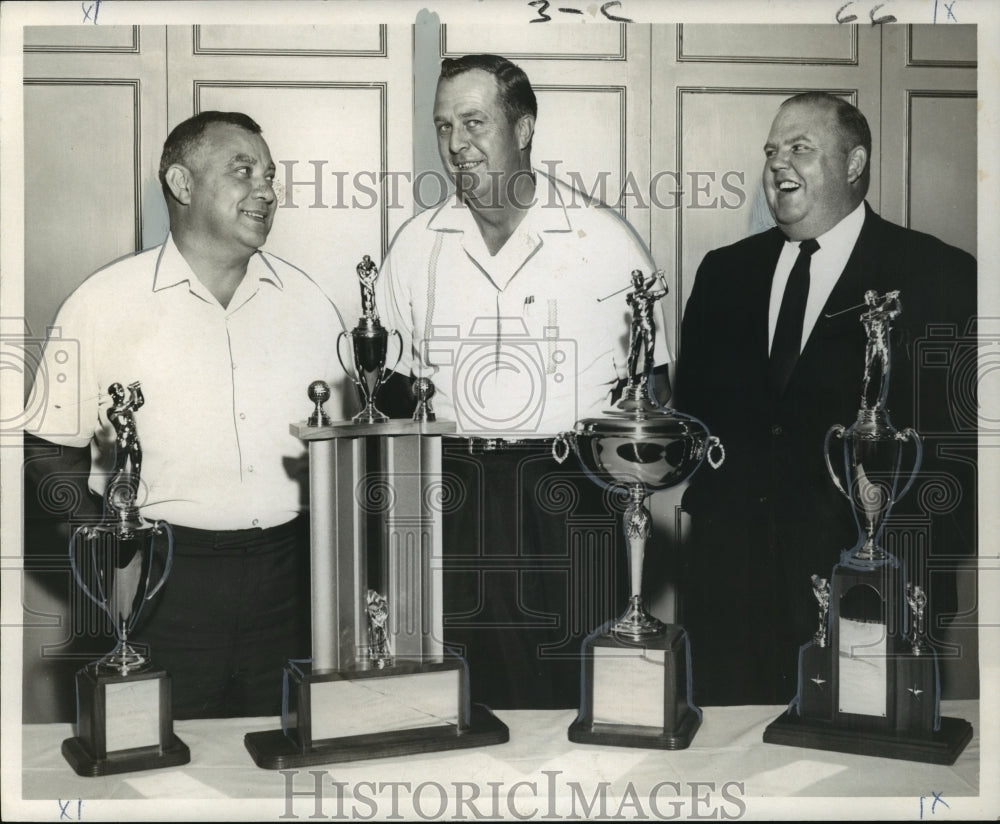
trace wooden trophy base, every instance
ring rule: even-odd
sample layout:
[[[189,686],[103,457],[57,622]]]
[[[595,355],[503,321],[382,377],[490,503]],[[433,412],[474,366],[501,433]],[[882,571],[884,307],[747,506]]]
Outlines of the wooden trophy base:
[[[687,634],[681,626],[667,625],[663,634],[643,641],[633,641],[608,631],[585,640],[583,646],[584,664],[581,711],[568,730],[569,740],[578,743],[628,747],[675,750],[688,748],[701,723],[701,714],[688,699],[688,677]]]
[[[973,732],[971,724],[963,719],[941,717],[939,731],[925,734],[853,730],[821,720],[804,718],[787,713],[772,721],[764,731],[763,742],[769,743],[944,765],[954,764],[959,755],[971,739]]]
[[[484,746],[508,742],[510,730],[485,707],[468,704],[465,663],[459,658],[448,657],[435,662],[401,661],[383,667],[313,673],[309,664],[289,663],[285,670],[286,708],[281,729],[246,734],[244,744],[259,768],[282,769]]]
[[[79,776],[92,777],[182,765],[190,761],[190,750],[173,732],[169,675],[162,669],[154,667],[141,672],[126,675],[98,673],[92,664],[77,673],[78,719],[78,736],[64,740],[61,752]]]

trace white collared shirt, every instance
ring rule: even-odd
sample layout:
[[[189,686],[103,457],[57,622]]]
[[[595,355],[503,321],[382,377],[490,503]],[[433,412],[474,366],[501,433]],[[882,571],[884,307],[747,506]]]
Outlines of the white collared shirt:
[[[290,264],[259,251],[250,258],[245,277],[224,309],[190,268],[170,236],[164,245],[118,261],[90,276],[62,305],[45,350],[42,375],[35,383],[40,411],[28,430],[52,442],[78,447],[92,444],[91,490],[102,495],[113,460],[114,432],[107,420],[110,384],[140,382],[145,404],[133,413],[143,454],[139,500],[142,516],[190,527],[218,530],[276,526],[291,519],[301,510],[304,499],[305,447],[289,430],[290,424],[307,418],[313,407],[306,394],[309,383],[322,378],[334,388],[325,410],[335,419],[341,417],[343,372],[336,360],[336,338],[344,328],[336,308],[313,281]]]
[[[432,378],[436,391],[431,403],[439,419],[457,421],[459,433],[492,437],[539,437],[570,429],[579,418],[597,414],[607,405],[610,390],[618,379],[626,377],[630,316],[625,297],[633,268],[649,276],[655,268],[646,247],[631,227],[607,206],[590,204],[584,194],[536,169],[535,201],[509,239],[495,255],[490,255],[469,208],[453,198],[412,218],[397,233],[378,282],[378,303],[384,324],[403,335],[403,356],[395,371]],[[656,366],[670,361],[660,321],[653,353]]]
[[[860,234],[865,215],[864,201],[832,228],[816,239],[820,248],[812,255],[810,263],[810,287],[804,315],[802,339],[800,350],[803,349],[823,307],[845,267]],[[800,241],[785,240],[772,280],[769,308],[769,349],[773,341],[777,320],[788,279],[798,255]]]

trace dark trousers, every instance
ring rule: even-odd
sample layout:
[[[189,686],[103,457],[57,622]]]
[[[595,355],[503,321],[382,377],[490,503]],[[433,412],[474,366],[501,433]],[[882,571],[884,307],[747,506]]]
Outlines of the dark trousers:
[[[624,610],[628,592],[626,558],[620,513],[613,498],[582,473],[574,458],[561,465],[553,460],[549,443],[520,444],[470,455],[466,441],[444,439],[443,472],[458,491],[443,513],[445,642],[465,657],[469,666],[472,701],[496,708],[571,708],[579,705],[581,671],[580,642],[592,631]]]
[[[309,547],[307,518],[300,518],[275,528],[214,532],[174,526],[174,563],[166,583],[143,614],[134,640],[149,645],[152,660],[171,675],[174,718],[278,715],[281,711],[282,669],[288,659],[309,657],[309,611],[308,588]]]

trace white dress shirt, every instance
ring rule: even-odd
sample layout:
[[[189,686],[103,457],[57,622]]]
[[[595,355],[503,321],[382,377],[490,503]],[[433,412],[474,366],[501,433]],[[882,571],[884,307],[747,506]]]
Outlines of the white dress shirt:
[[[800,352],[803,349],[824,305],[843,271],[856,243],[864,221],[865,210],[863,201],[859,206],[827,232],[816,238],[820,248],[812,255],[810,263],[810,287],[804,315]],[[785,241],[777,263],[771,287],[769,310],[769,350],[773,341],[777,320],[788,279],[798,255],[800,241]]]
[[[625,297],[633,268],[649,276],[655,267],[641,239],[621,217],[606,206],[591,204],[583,193],[536,170],[535,201],[509,239],[495,255],[490,255],[469,208],[453,198],[414,217],[397,232],[378,283],[378,304],[384,326],[401,331],[405,347],[396,371],[432,378],[436,389],[432,404],[439,419],[456,420],[460,434],[496,437],[538,437],[572,429],[577,419],[601,412],[617,379],[626,377],[630,316]],[[654,351],[657,366],[670,361],[660,321]]]
[[[52,442],[77,447],[92,445],[91,490],[102,495],[113,460],[115,432],[106,419],[110,384],[140,382],[146,403],[133,414],[143,454],[139,500],[142,516],[190,527],[218,530],[276,526],[292,519],[302,509],[306,449],[289,431],[289,424],[307,418],[313,408],[306,394],[310,381],[323,378],[335,387],[325,409],[335,419],[340,417],[342,370],[336,361],[336,338],[344,327],[337,310],[316,284],[292,265],[259,251],[250,258],[245,277],[224,309],[190,268],[170,236],[164,245],[118,261],[90,276],[64,303],[53,326],[35,388],[42,411],[30,431]]]

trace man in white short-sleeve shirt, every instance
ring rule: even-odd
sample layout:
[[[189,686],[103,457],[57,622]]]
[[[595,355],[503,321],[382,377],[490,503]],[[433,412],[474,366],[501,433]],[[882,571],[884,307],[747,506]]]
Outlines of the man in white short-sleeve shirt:
[[[525,73],[510,61],[491,54],[443,60],[433,114],[442,163],[457,187],[454,197],[412,219],[397,233],[378,282],[378,302],[384,325],[403,334],[403,356],[386,393],[403,395],[411,377],[426,377],[434,381],[433,409],[440,419],[455,420],[460,437],[444,439],[444,481],[459,492],[444,511],[445,640],[468,657],[473,700],[497,707],[574,707],[579,701],[580,642],[586,634],[622,610],[627,586],[619,524],[599,488],[568,463],[559,468],[551,456],[551,436],[572,428],[577,419],[601,413],[627,376],[629,317],[625,295],[635,268],[650,276],[655,267],[641,240],[619,214],[531,167],[530,152],[538,103]],[[660,328],[654,348],[661,402],[670,396],[665,371],[669,356]],[[384,409],[405,410],[405,404],[389,404]]]
[[[308,528],[299,514],[305,499],[306,457],[302,443],[289,433],[289,423],[307,416],[310,406],[305,391],[310,381],[337,377],[335,338],[344,327],[335,306],[309,277],[289,263],[260,251],[275,217],[274,165],[258,124],[244,114],[205,111],[174,128],[164,146],[159,173],[170,216],[170,233],[163,245],[113,263],[88,278],[64,303],[55,321],[35,388],[45,393],[33,435],[64,447],[58,460],[88,467],[90,493],[102,497],[114,459],[115,432],[106,415],[116,393],[111,387],[138,383],[145,402],[132,411],[142,456],[137,502],[143,518],[168,521],[174,534],[174,563],[164,588],[146,608],[135,639],[149,644],[152,659],[171,674],[175,716],[264,715],[280,712],[281,670],[287,658],[308,653],[308,612],[304,585],[308,575]],[[336,391],[327,410],[338,416]],[[59,381],[67,373],[79,379]]]

